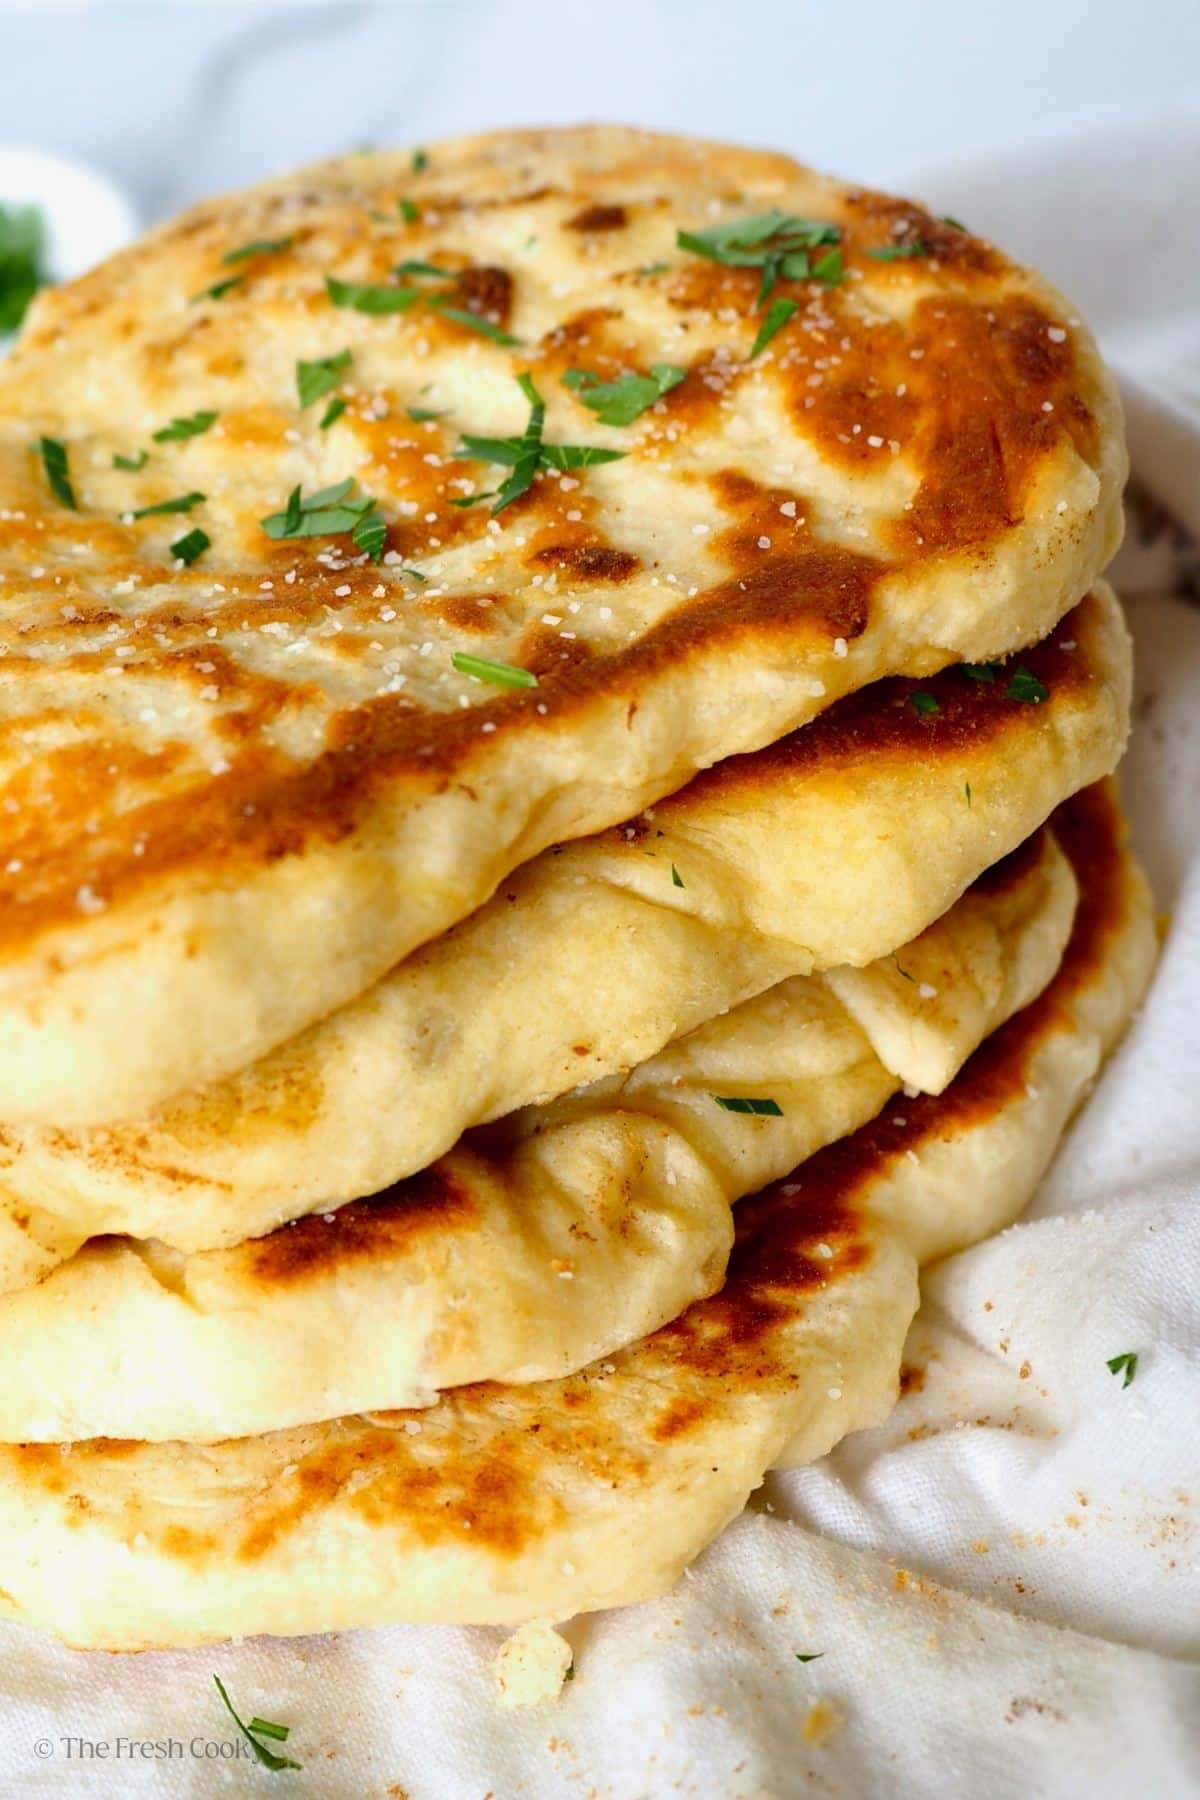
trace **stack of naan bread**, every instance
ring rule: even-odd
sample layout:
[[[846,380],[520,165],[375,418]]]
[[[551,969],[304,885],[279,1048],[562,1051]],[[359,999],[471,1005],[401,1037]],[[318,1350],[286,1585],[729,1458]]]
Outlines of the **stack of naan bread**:
[[[920,1266],[1013,1220],[1146,985],[1155,949],[1150,904],[1109,783],[1129,725],[1130,642],[1102,570],[1118,542],[1125,459],[1117,398],[1085,327],[1058,295],[958,224],[766,154],[618,129],[500,133],[402,154],[363,154],[202,207],[39,304],[0,384],[0,1590],[0,1610],[85,1645],[134,1648],[399,1620],[552,1620],[665,1590],[773,1467],[815,1457],[892,1406]]]

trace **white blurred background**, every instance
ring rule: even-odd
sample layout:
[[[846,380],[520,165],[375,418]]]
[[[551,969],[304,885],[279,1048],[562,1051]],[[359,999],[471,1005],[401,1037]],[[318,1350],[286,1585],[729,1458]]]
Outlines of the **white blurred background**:
[[[394,4],[128,4],[95,0],[89,5],[0,6],[0,142],[36,144],[96,163],[128,191],[145,221],[198,196],[366,142],[410,141],[491,125],[606,118],[767,143],[840,173],[883,183],[951,155],[977,152],[1200,104],[1200,0],[715,0],[400,0]]]
[[[49,232],[40,275],[69,277],[145,225],[195,199],[303,162],[369,145],[428,143],[444,133],[520,123],[617,120],[766,144],[845,176],[908,191],[959,217],[1056,278],[1092,320],[1124,383],[1136,459],[1162,499],[1200,531],[1200,474],[1190,449],[1200,428],[1200,0],[664,0],[395,0],[390,4],[206,4],[199,0],[0,3],[0,207],[38,200]]]

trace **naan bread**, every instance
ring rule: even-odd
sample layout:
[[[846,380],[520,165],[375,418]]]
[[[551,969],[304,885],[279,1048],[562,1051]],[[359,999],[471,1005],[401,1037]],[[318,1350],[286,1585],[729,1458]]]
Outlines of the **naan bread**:
[[[1144,989],[1156,949],[1150,894],[1122,846],[1112,793],[1094,790],[1063,813],[1062,828],[1083,892],[1071,946],[1051,988],[986,1043],[943,1095],[893,1103],[877,1121],[738,1209],[737,1242],[724,1288],[648,1338],[567,1380],[511,1389],[487,1383],[460,1389],[426,1412],[348,1419],[209,1446],[104,1441],[0,1447],[0,1534],[5,1614],[51,1628],[73,1645],[118,1648],[195,1644],[248,1633],[294,1634],[403,1620],[515,1623],[632,1602],[666,1591],[772,1468],[822,1455],[846,1432],[881,1420],[894,1400],[904,1334],[917,1302],[916,1262],[963,1245],[1013,1219],[1027,1202],[1064,1126]]]
[[[25,1286],[31,1258],[39,1274],[88,1236],[112,1232],[155,1238],[186,1251],[237,1243],[312,1209],[329,1210],[428,1166],[472,1126],[652,1057],[666,1042],[789,976],[832,965],[868,963],[916,935],[984,869],[1026,838],[1061,798],[1112,769],[1126,740],[1131,646],[1115,596],[1101,583],[1020,666],[1041,680],[1048,696],[1040,705],[1009,697],[1009,672],[987,682],[952,669],[921,684],[890,680],[844,700],[779,745],[718,766],[629,825],[549,852],[508,879],[486,907],[399,966],[383,983],[248,1070],[135,1123],[107,1128],[0,1127],[0,1288]],[[931,1063],[908,1063],[910,1081],[927,1089],[944,1083],[934,1042]],[[851,1007],[859,978],[843,967],[836,990]],[[900,1029],[911,1030],[911,1008],[901,1006]]]
[[[565,1375],[649,1333],[721,1283],[733,1234],[730,1205],[872,1117],[919,1066],[935,1065],[942,1086],[989,1032],[1043,989],[1057,970],[1076,910],[1076,879],[1048,830],[979,883],[917,941],[858,974],[853,1017],[822,976],[795,977],[700,1028],[624,1078],[613,1077],[549,1108],[529,1108],[380,1198],[309,1219],[230,1249],[179,1256],[160,1244],[113,1238],[92,1242],[35,1288],[0,1298],[0,1439],[49,1441],[103,1436],[208,1439],[241,1436],[356,1411],[432,1404],[439,1389],[485,1379],[521,1383]],[[729,1111],[747,1097],[778,1109],[772,1117]],[[898,1054],[882,1061],[873,1046],[881,1036]]]
[[[433,146],[419,170],[407,154],[359,154],[204,205],[34,306],[19,348],[0,371],[0,1094],[9,1120],[81,1123],[131,1117],[248,1065],[349,1000],[485,900],[509,870],[543,848],[623,820],[718,759],[767,745],[868,681],[1001,655],[1042,637],[1089,586],[1117,546],[1125,459],[1118,396],[1085,328],[1060,296],[975,237],[909,203],[834,183],[779,156],[620,128],[495,133]],[[841,244],[810,254],[823,279],[784,257],[774,293],[798,309],[756,356],[763,269],[717,262],[676,241],[774,210],[835,227]],[[602,423],[589,380],[637,374],[665,391],[633,424]],[[266,535],[350,524],[336,497],[308,519],[303,500],[350,480],[378,507],[363,539]],[[342,417],[296,402],[299,361],[345,390]],[[531,376],[545,405],[543,471],[512,445],[534,417],[518,376]],[[496,686],[457,665],[463,654],[522,669],[537,686]],[[471,496],[531,481],[497,518]],[[623,460],[574,467],[563,446],[619,452]],[[211,542],[190,565],[174,549],[196,529]],[[461,460],[463,434],[492,441]]]

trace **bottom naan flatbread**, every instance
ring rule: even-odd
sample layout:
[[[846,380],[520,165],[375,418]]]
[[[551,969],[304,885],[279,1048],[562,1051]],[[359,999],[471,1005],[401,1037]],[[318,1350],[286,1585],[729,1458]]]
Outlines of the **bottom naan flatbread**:
[[[720,1285],[733,1237],[731,1205],[874,1116],[900,1085],[943,1087],[986,1035],[1045,988],[1057,969],[1075,917],[1077,880],[1046,828],[982,879],[915,941],[871,966],[792,978],[701,1027],[624,1077],[601,1081],[556,1104],[524,1110],[383,1195],[300,1221],[232,1248],[185,1255],[165,1245],[111,1238],[88,1245],[34,1288],[0,1297],[0,1441],[120,1437],[205,1440],[248,1435],[363,1410],[430,1405],[441,1390],[484,1379],[520,1383],[563,1376],[647,1334]],[[774,1113],[730,1111],[751,1102]]]
[[[46,1626],[77,1646],[124,1648],[193,1644],[259,1632],[294,1634],[397,1621],[514,1622],[628,1603],[662,1592],[738,1510],[769,1468],[822,1455],[846,1432],[881,1420],[894,1400],[903,1339],[917,1302],[917,1263],[1010,1222],[1028,1201],[1063,1129],[1144,990],[1156,949],[1150,894],[1121,844],[1120,817],[1108,788],[1083,795],[1057,823],[1082,888],[1074,932],[1059,974],[1042,996],[987,1041],[942,1096],[892,1102],[875,1121],[741,1207],[725,1287],[646,1339],[568,1379],[509,1389],[488,1383],[460,1389],[426,1412],[351,1418],[206,1446],[105,1441],[0,1447],[0,1536],[5,1614]]]

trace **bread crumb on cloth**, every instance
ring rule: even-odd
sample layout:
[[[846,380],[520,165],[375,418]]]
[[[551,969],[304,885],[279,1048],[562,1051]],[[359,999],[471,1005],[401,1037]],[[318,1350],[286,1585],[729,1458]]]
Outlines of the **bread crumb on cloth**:
[[[494,1664],[499,1703],[507,1707],[522,1707],[556,1700],[573,1668],[573,1652],[569,1643],[546,1621],[534,1621],[520,1627],[499,1649]]]

